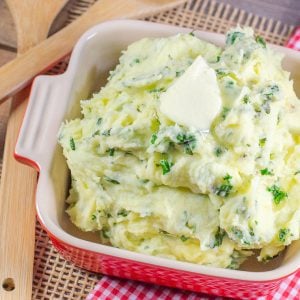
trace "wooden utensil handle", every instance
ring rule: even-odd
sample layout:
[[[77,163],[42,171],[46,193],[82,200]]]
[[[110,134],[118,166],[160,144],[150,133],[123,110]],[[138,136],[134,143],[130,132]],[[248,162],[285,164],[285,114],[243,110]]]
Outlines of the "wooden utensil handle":
[[[74,45],[79,38],[87,29],[96,24],[107,20],[119,18],[136,18],[152,14],[169,9],[185,2],[185,0],[166,0],[160,1],[156,0],[142,0],[138,1],[130,0],[125,1],[121,0],[98,0],[88,11],[72,23],[54,35],[4,66],[0,70],[0,77],[1,81],[0,90],[0,99],[4,99],[26,86],[36,75],[50,68],[56,63],[71,52]]]
[[[21,165],[14,160],[13,154],[16,141],[18,137],[18,132],[23,118],[23,114],[26,108],[27,102],[24,97],[28,94],[28,89],[17,96],[12,103],[12,114],[8,122],[8,128],[9,136],[6,140],[4,152],[5,161],[2,172],[6,175],[1,177],[0,202],[0,269],[0,300],[29,299],[28,295],[31,295],[33,264],[33,255],[28,255],[24,253],[34,253],[35,205],[34,197],[37,177],[36,171],[26,166]],[[19,274],[20,270],[26,270],[26,274]],[[20,227],[18,220],[25,220]],[[26,184],[23,182],[26,177]]]

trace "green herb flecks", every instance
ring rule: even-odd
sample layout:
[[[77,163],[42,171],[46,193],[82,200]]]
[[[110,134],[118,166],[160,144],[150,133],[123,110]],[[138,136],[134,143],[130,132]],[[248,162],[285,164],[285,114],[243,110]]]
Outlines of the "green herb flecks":
[[[196,232],[196,225],[194,224],[190,224],[189,221],[186,221],[185,226],[189,229],[194,233]]]
[[[262,94],[266,100],[271,100],[274,95],[275,94],[279,92],[279,86],[275,84],[274,85],[270,85],[263,90],[262,93]]]
[[[232,175],[231,177],[228,173],[223,179],[223,184],[221,185],[215,189],[215,194],[221,197],[228,197],[233,187],[231,183]]]
[[[95,131],[92,135],[92,137],[99,136],[100,134],[100,130]]]
[[[102,234],[104,238],[109,239],[110,237],[110,233],[109,229],[105,228],[102,229]]]
[[[232,226],[231,228],[231,232],[233,233],[235,237],[241,241],[243,240],[244,236],[242,230],[241,230],[236,226]]]
[[[109,155],[110,156],[114,156],[115,150],[115,148],[110,148],[106,151]]]
[[[260,170],[261,175],[267,175],[271,176],[275,174],[271,173],[273,172],[271,171],[267,168],[263,169]]]
[[[188,155],[193,155],[193,150],[195,149],[196,145],[196,138],[194,135],[190,134],[178,134],[176,138],[178,142],[177,143],[178,145],[182,145],[184,148],[185,153],[190,154]]]
[[[194,31],[193,31],[189,33],[190,34],[188,35],[195,36]]]
[[[213,248],[216,247],[218,247],[222,245],[223,239],[225,235],[225,231],[219,227],[218,228],[218,229],[215,235],[215,238]]]
[[[273,259],[277,257],[278,255],[273,256],[267,255],[266,256],[262,258],[262,262],[265,263],[266,263]]]
[[[224,153],[224,149],[220,147],[216,147],[214,151],[215,156],[219,157]]]
[[[264,48],[266,48],[266,43],[263,37],[262,37],[258,35],[257,35],[255,39],[256,42]]]
[[[159,233],[165,235],[172,235],[170,233],[162,229],[159,229]]]
[[[157,139],[157,134],[152,134],[150,142],[151,144],[155,144],[155,142]]]
[[[173,165],[174,165],[173,162],[168,162],[170,161],[164,159],[159,161],[161,162],[159,163],[162,169],[162,171],[163,175],[164,175],[170,172]]]
[[[103,136],[110,136],[111,134],[111,128],[107,130],[104,130],[102,133]]]
[[[99,127],[100,126],[102,122],[102,118],[100,118],[102,117],[98,118],[96,123]]]
[[[216,69],[215,71],[218,78],[219,79],[220,79],[228,75],[229,74],[227,70],[220,68],[221,69]]]
[[[223,120],[225,120],[227,116],[230,111],[230,109],[226,107],[223,107],[221,114],[222,121]]]
[[[183,70],[179,71],[176,71],[175,75],[176,77],[180,77],[184,72]]]
[[[240,32],[232,32],[228,34],[227,33],[226,41],[226,45],[233,45],[237,40],[241,39],[244,35],[244,33]]]
[[[147,91],[150,93],[159,93],[164,92],[167,90],[163,87],[159,87],[161,88],[154,88]]]
[[[102,177],[105,178],[103,179],[113,184],[120,184],[120,182],[107,176]]]
[[[287,197],[288,197],[288,194],[280,189],[278,186],[274,185],[272,186],[267,188],[267,191],[271,192],[273,196],[273,200],[276,205],[277,205]]]
[[[127,217],[129,213],[129,211],[123,208],[121,209],[117,212],[117,216]]]
[[[262,138],[260,139],[259,140],[259,145],[260,147],[264,147],[267,140],[267,138]]]
[[[92,221],[95,221],[96,219],[96,215],[94,214],[93,213],[91,217]]]
[[[72,151],[76,150],[76,147],[75,142],[72,136],[70,139],[70,146],[71,150],[74,150]]]
[[[245,95],[242,100],[244,104],[250,103],[249,102],[249,96],[247,95]]]
[[[283,228],[279,230],[278,237],[279,241],[283,243],[287,241],[286,240],[290,232],[290,229],[286,228]]]
[[[294,175],[300,174],[300,170],[299,170],[295,172]]]
[[[190,238],[183,235],[181,236],[180,237],[181,241],[184,242],[188,240]]]

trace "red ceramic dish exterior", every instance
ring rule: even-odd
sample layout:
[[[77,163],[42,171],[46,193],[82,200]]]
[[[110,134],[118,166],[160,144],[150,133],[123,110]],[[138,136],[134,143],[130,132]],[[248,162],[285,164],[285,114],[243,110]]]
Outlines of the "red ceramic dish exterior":
[[[203,275],[195,273],[166,268],[120,258],[77,248],[67,244],[59,240],[48,232],[53,244],[66,260],[72,261],[76,265],[87,270],[108,275],[151,283],[176,288],[227,297],[246,299],[256,299],[260,296],[264,296],[268,295],[278,288],[283,278],[271,281],[259,282],[239,280]]]

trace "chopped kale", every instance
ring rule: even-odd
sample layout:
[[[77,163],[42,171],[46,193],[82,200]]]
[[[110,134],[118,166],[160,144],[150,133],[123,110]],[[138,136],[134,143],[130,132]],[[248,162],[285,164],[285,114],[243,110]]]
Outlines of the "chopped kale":
[[[70,148],[74,151],[76,149],[75,142],[72,136],[70,139]]]
[[[180,237],[181,241],[184,242],[188,240],[190,238],[183,235],[181,236]]]
[[[219,157],[224,153],[224,149],[220,147],[216,147],[214,151],[215,156]]]
[[[223,184],[216,188],[215,190],[215,194],[222,197],[228,197],[233,187],[230,181],[231,181],[232,178],[233,177],[228,174],[223,178]]]
[[[264,147],[265,144],[267,140],[267,138],[263,138],[259,139],[259,145],[260,147]]]
[[[275,94],[279,92],[279,86],[275,84],[273,85],[271,85],[264,89],[262,93],[264,97],[268,100],[271,100],[274,95]]]
[[[150,93],[159,93],[164,92],[167,90],[163,87],[159,87],[161,88],[154,88],[147,91]]]
[[[271,192],[273,196],[273,200],[276,205],[277,205],[287,197],[288,195],[287,193],[281,190],[280,189],[278,186],[274,185],[272,186],[267,188],[267,191]]]
[[[278,234],[279,242],[280,240],[283,244],[285,242],[287,238],[289,233],[290,233],[290,229],[286,228],[281,228],[283,229],[280,229]]]
[[[245,95],[242,100],[244,104],[250,103],[249,102],[249,96],[247,95]]]
[[[224,121],[225,120],[230,110],[229,108],[225,107],[224,106],[221,113],[221,117]]]
[[[239,239],[239,240],[243,240],[244,236],[242,231],[236,226],[232,226],[231,228],[231,232],[235,235],[235,237]]]
[[[260,170],[261,175],[271,175],[269,176],[275,175],[271,172],[273,171],[271,171],[267,168],[263,169]]]
[[[163,175],[164,175],[170,172],[171,170],[172,165],[173,167],[173,163],[168,161],[169,160],[162,159],[164,160],[160,160],[160,166],[162,167],[162,171]]]
[[[94,214],[92,214],[91,218],[94,222],[96,219],[96,215]]]
[[[154,144],[157,139],[157,134],[152,134],[150,142],[152,144]]]
[[[95,131],[92,135],[92,137],[96,137],[94,136],[100,135],[100,130]]]
[[[255,39],[255,41],[259,44],[264,48],[266,48],[266,43],[263,37],[262,37],[258,35],[257,35]]]
[[[216,69],[215,71],[217,75],[218,78],[220,79],[227,75],[228,75],[228,71],[227,71],[223,69]]]
[[[121,216],[126,217],[129,213],[129,211],[123,208],[118,211],[117,216]]]
[[[178,142],[176,143],[179,145],[183,145],[185,153],[190,154],[188,155],[193,155],[193,150],[195,149],[196,145],[196,139],[194,135],[190,134],[186,134],[182,133],[184,134],[178,134],[176,138]]]
[[[107,176],[102,177],[107,181],[114,184],[120,184],[120,182]]]
[[[109,155],[110,156],[114,156],[115,150],[115,148],[110,148],[106,151]]]
[[[104,130],[102,133],[103,136],[110,136],[111,134],[111,128],[107,130]]]
[[[189,229],[194,233],[196,232],[196,225],[194,224],[190,224],[189,221],[186,221],[185,226]]]
[[[100,126],[102,122],[102,118],[100,118],[102,117],[98,118],[96,123],[99,127]]]
[[[179,71],[176,71],[175,75],[176,73],[176,77],[180,77],[184,72],[183,70]]]
[[[266,263],[275,258],[278,257],[279,254],[273,256],[267,255],[266,256],[262,258],[262,262],[265,263]]]
[[[244,33],[240,32],[232,32],[228,34],[227,33],[226,41],[226,45],[233,45],[235,42],[236,41],[240,39],[244,36]]]
[[[103,227],[102,232],[103,237],[107,239],[110,238],[110,234],[109,229],[104,228]]]
[[[170,235],[170,233],[164,230],[160,229],[159,228],[159,233],[166,235]]]
[[[225,231],[219,227],[218,228],[218,229],[215,235],[215,239],[213,247],[218,247],[222,245],[223,239],[225,235]]]

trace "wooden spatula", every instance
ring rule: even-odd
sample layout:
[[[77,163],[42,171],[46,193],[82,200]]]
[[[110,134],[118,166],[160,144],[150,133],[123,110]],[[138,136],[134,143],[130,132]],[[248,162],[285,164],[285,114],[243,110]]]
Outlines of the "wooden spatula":
[[[8,123],[5,143],[0,191],[0,286],[0,299],[6,300],[31,299],[35,233],[35,212],[34,197],[37,175],[35,171],[16,162],[13,157],[14,149],[18,133],[27,104],[26,98],[29,90],[23,90],[16,95],[11,101],[11,113]],[[19,55],[25,52],[38,43],[47,38],[48,32],[53,21],[59,12],[66,4],[67,0],[53,0],[49,1],[33,0],[6,0],[7,4],[15,22],[17,32],[18,52]]]

